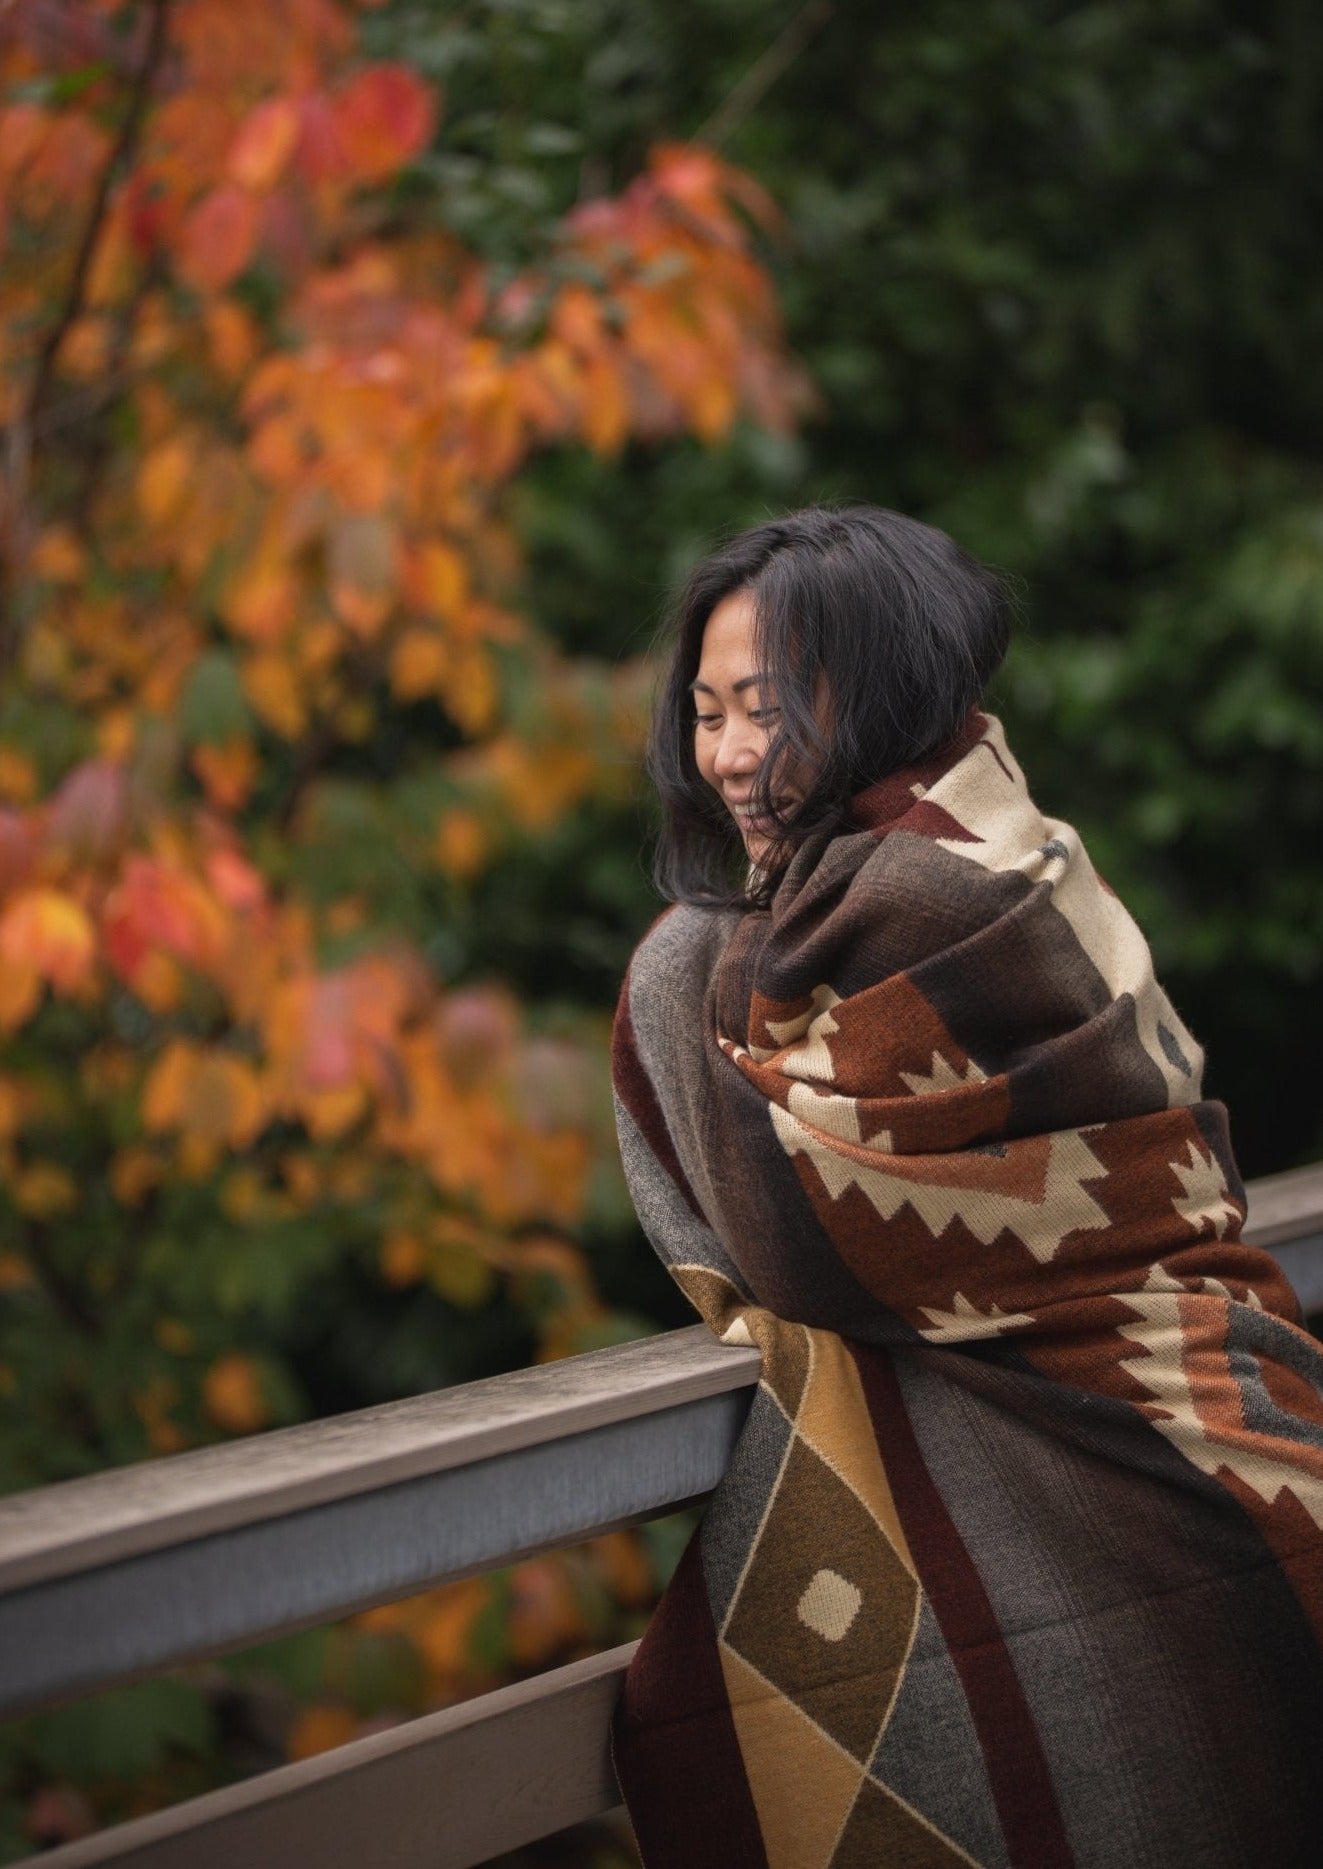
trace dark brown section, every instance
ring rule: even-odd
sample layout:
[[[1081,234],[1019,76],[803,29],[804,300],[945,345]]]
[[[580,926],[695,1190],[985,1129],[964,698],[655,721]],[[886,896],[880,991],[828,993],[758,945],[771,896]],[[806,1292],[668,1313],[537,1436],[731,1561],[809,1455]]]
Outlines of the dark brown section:
[[[950,1869],[950,1865],[968,1865],[968,1856],[927,1825],[896,1798],[865,1778],[830,1864],[830,1869]]]
[[[695,1535],[687,1547],[634,1657],[615,1717],[612,1742],[614,1764],[647,1869],[768,1869],[766,1854],[731,1715]]]
[[[879,1446],[885,1446],[898,1509],[911,1550],[966,1694],[1011,1860],[1021,1869],[1073,1869],[1074,1862],[1033,1718],[980,1576],[931,1477],[914,1436],[889,1356],[861,1345],[852,1347]]]

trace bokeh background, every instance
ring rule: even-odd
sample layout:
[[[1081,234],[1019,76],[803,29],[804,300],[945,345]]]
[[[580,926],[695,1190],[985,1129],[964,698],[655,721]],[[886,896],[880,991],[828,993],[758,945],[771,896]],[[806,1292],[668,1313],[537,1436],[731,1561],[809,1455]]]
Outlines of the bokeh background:
[[[634,1224],[613,1148],[604,1043],[627,954],[654,913],[639,757],[651,675],[645,654],[673,582],[718,533],[816,498],[873,500],[934,520],[1015,580],[1022,621],[994,699],[1044,808],[1072,820],[1149,935],[1170,994],[1202,1040],[1248,1176],[1323,1155],[1323,281],[1323,22],[1306,0],[980,0],[386,0],[8,0],[0,9],[0,522],[0,1484],[7,1491],[434,1388],[690,1321]],[[0,1730],[0,1861],[636,1634],[689,1531],[681,1517]],[[526,1852],[519,1861],[627,1865],[628,1838],[603,1826]]]

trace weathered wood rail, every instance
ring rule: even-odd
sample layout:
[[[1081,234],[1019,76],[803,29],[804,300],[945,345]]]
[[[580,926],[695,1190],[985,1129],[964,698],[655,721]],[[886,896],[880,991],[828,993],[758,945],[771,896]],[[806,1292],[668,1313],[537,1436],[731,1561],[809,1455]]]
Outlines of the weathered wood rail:
[[[172,1665],[217,1654],[663,1514],[707,1497],[723,1473],[758,1376],[757,1352],[721,1345],[702,1326],[373,1409],[0,1499],[0,1712],[9,1717]],[[633,1647],[625,1646],[43,1854],[43,1869],[132,1864],[137,1869],[224,1869],[311,1864],[330,1869],[464,1869],[618,1804],[607,1739],[610,1713]],[[1309,1312],[1323,1311],[1323,1164],[1253,1183],[1246,1237],[1276,1254]]]

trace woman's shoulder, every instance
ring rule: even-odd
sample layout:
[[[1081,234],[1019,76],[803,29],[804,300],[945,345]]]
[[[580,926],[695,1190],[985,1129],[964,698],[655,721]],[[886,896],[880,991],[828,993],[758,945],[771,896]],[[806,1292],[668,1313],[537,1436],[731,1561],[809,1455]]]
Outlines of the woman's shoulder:
[[[629,967],[629,981],[632,993],[657,989],[678,993],[706,981],[741,917],[741,910],[676,903],[667,906],[652,923],[635,948]]]

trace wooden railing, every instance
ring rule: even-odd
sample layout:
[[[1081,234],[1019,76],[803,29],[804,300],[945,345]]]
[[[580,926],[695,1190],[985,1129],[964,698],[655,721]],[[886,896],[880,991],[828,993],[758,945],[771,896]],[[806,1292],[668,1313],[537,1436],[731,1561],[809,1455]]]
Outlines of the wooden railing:
[[[723,1346],[701,1325],[642,1341],[349,1415],[36,1490],[0,1501],[0,1714],[9,1717],[176,1664],[228,1651],[669,1512],[707,1497],[725,1469],[759,1372],[757,1351]],[[309,1863],[324,1869],[463,1869],[618,1805],[606,1736],[631,1644],[56,1849],[42,1856],[43,1869],[113,1864],[153,1869],[253,1869]],[[1308,1312],[1323,1311],[1323,1164],[1253,1183],[1246,1236],[1278,1256]]]

